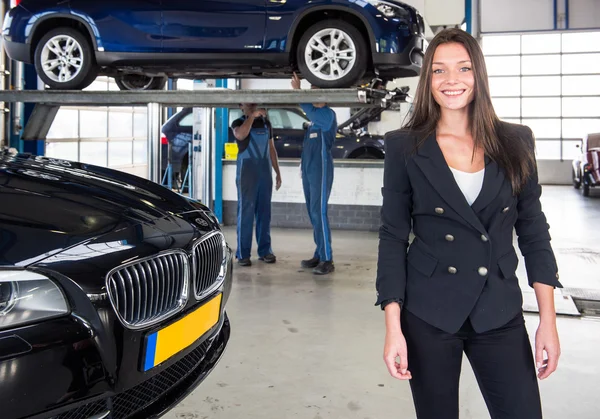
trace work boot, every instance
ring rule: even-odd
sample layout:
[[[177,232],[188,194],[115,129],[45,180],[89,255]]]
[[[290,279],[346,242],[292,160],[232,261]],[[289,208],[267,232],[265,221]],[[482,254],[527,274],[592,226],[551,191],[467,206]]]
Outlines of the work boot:
[[[324,262],[320,262],[313,270],[313,273],[317,275],[325,275],[331,273],[335,271],[335,269],[334,265],[332,261],[322,261]]]
[[[301,263],[301,267],[304,268],[313,268],[317,267],[320,261],[321,260],[317,257],[314,257],[308,260],[302,260]]]
[[[258,258],[260,259],[258,260],[264,261],[264,262],[269,264],[277,262],[276,261],[276,256],[273,254],[267,254],[266,256]]]
[[[241,266],[251,266],[252,264],[250,258],[246,258],[238,260],[238,264]]]

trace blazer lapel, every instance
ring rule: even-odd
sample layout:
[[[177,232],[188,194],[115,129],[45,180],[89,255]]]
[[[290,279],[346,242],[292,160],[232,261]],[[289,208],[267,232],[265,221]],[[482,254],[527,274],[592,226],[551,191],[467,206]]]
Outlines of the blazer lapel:
[[[485,171],[482,189],[480,193],[472,205],[473,212],[477,213],[491,203],[493,199],[497,196],[504,182],[505,177],[498,164],[486,156],[486,160]]]
[[[445,201],[451,207],[467,222],[483,234],[487,233],[485,228],[467,201],[455,180],[451,171],[436,140],[435,132],[428,137],[424,143],[418,150],[414,157],[415,162],[422,171],[429,182]],[[484,188],[486,186],[484,177]]]

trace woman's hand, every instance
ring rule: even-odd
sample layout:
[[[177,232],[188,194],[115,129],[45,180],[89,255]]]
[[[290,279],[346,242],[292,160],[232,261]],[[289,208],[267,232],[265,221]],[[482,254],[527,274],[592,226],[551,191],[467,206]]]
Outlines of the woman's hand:
[[[396,331],[386,333],[384,351],[384,360],[391,376],[400,380],[408,380],[412,379],[411,373],[408,370],[407,347],[403,333]],[[399,357],[399,363],[397,360]]]
[[[560,346],[557,328],[555,322],[546,322],[542,321],[537,330],[535,338],[535,353],[536,367],[538,371],[538,378],[542,380],[547,378],[557,369],[558,361],[560,354]],[[544,359],[544,350],[547,355],[547,359]]]

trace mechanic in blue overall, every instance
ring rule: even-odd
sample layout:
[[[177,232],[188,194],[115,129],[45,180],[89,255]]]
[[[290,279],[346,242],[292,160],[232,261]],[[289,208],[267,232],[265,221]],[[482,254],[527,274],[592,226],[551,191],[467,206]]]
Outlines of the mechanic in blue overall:
[[[313,268],[313,273],[319,275],[325,275],[335,271],[333,260],[331,234],[328,217],[328,203],[332,187],[334,175],[333,158],[331,152],[338,128],[336,114],[326,103],[316,103],[312,104],[299,104],[311,122],[310,126],[306,131],[301,158],[301,166],[303,186],[307,208],[312,226],[316,249],[312,258],[301,262],[302,268]],[[301,82],[298,76],[294,73],[292,84],[292,89],[300,89]]]
[[[257,104],[239,104],[245,116],[233,121],[231,127],[238,144],[236,183],[238,191],[237,226],[237,246],[236,257],[240,266],[251,266],[251,255],[254,221],[256,221],[256,236],[259,260],[269,263],[276,263],[276,258],[271,247],[270,225],[271,221],[271,202],[273,185],[272,170],[276,171],[276,189],[279,190],[281,183],[281,177],[276,149],[274,145],[271,125],[267,118],[264,110],[257,110]]]

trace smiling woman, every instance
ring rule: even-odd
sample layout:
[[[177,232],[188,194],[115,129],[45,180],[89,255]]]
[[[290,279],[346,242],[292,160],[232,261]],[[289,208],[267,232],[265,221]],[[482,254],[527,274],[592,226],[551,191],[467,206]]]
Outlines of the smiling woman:
[[[386,332],[384,358],[391,376],[410,382],[418,419],[458,419],[459,376],[464,351],[472,366],[492,417],[542,419],[539,389],[535,378],[546,379],[557,367],[560,350],[554,305],[553,287],[561,287],[545,216],[541,209],[540,195],[531,128],[499,121],[491,102],[484,59],[477,40],[460,29],[448,29],[437,34],[426,53],[415,99],[414,112],[406,128],[387,134],[377,278],[377,302],[385,311]],[[535,340],[535,365],[522,311],[522,294],[515,274],[518,260],[513,244],[513,228],[519,238],[520,249],[525,258],[529,285],[535,289],[541,319]],[[411,231],[415,236],[409,247],[408,241]]]

